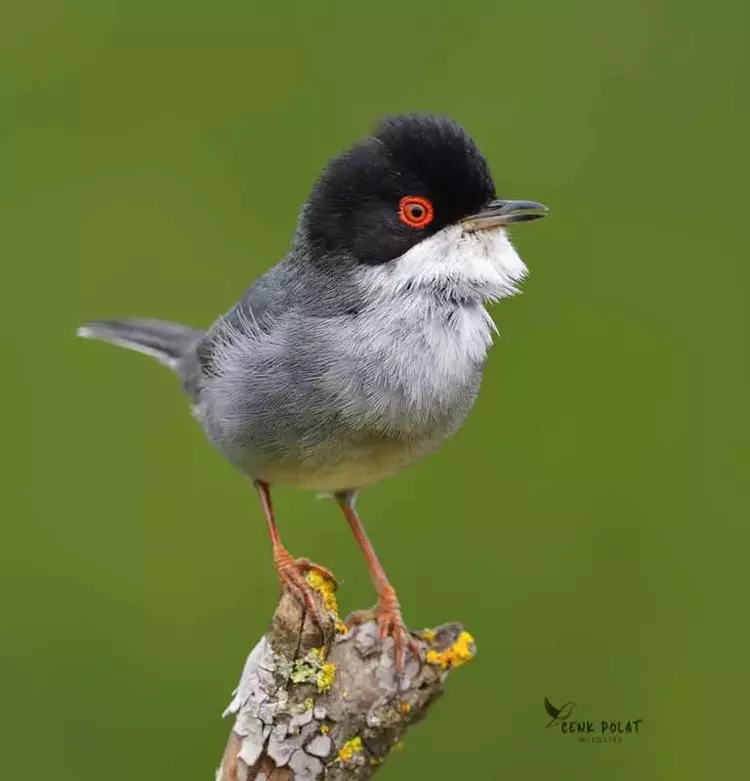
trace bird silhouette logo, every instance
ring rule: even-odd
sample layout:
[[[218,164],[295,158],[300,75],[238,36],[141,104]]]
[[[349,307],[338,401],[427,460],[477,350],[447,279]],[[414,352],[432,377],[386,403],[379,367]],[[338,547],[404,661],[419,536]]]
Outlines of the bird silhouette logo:
[[[559,708],[555,707],[545,696],[544,701],[544,707],[547,714],[551,717],[551,721],[546,726],[547,728],[555,726],[559,723],[568,719],[572,713],[576,705],[574,702],[570,701],[566,702]]]

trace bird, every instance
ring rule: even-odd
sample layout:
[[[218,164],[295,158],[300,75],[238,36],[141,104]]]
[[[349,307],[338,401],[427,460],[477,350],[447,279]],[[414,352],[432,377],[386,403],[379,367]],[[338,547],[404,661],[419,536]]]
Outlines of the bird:
[[[402,670],[409,652],[418,653],[418,643],[404,622],[399,600],[369,539],[355,506],[357,492],[398,472],[435,451],[462,426],[477,397],[488,351],[497,330],[486,306],[516,293],[528,270],[508,237],[507,227],[544,216],[548,209],[536,201],[500,199],[486,158],[462,124],[447,116],[412,113],[384,117],[366,136],[329,161],[318,176],[299,213],[288,253],[258,278],[237,302],[206,330],[147,318],[90,321],[78,328],[77,335],[119,345],[149,355],[178,375],[194,415],[213,446],[251,481],[257,491],[270,536],[275,568],[281,583],[322,622],[309,580],[310,571],[332,579],[330,571],[306,558],[295,558],[281,542],[271,498],[271,486],[283,485],[312,490],[334,498],[364,555],[378,597],[375,607],[349,616],[348,626],[376,620],[381,638],[392,637],[396,667]]]

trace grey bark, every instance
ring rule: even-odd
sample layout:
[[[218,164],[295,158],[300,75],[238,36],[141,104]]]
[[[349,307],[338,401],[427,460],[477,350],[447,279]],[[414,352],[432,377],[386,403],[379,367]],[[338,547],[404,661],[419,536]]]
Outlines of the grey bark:
[[[233,714],[236,718],[215,781],[357,781],[368,778],[383,764],[392,748],[399,744],[408,728],[425,717],[429,708],[441,694],[449,671],[474,655],[473,641],[458,623],[447,624],[421,635],[419,660],[409,653],[402,676],[396,676],[392,639],[379,640],[376,623],[368,622],[344,634],[335,629],[342,626],[335,612],[324,611],[331,619],[321,630],[295,598],[285,590],[281,597],[268,632],[249,654],[236,692],[224,715]],[[321,596],[320,602],[335,611],[335,601]]]

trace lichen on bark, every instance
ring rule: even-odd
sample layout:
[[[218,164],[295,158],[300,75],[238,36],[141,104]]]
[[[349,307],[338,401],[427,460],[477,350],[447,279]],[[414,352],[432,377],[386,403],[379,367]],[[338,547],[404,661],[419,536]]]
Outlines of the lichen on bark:
[[[289,593],[283,591],[268,632],[249,654],[237,689],[225,714],[236,717],[215,781],[356,781],[369,778],[384,762],[392,748],[400,743],[407,729],[425,717],[430,706],[442,694],[444,682],[450,670],[469,660],[475,651],[472,637],[454,622],[420,634],[418,658],[409,652],[403,673],[396,675],[392,638],[380,639],[374,621],[347,631],[339,616],[332,584],[317,581],[313,584],[328,620],[321,629],[302,605]]]

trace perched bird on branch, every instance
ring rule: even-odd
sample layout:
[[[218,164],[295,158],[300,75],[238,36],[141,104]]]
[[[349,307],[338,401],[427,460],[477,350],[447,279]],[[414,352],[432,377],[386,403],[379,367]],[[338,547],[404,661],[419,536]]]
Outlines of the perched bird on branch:
[[[545,208],[536,202],[498,199],[488,163],[466,131],[453,120],[424,114],[387,118],[368,137],[328,163],[303,206],[288,255],[253,284],[239,302],[206,331],[156,320],[134,319],[90,322],[79,329],[79,335],[115,343],[153,356],[179,375],[195,416],[216,448],[254,482],[270,532],[276,569],[283,584],[311,610],[319,609],[304,575],[311,568],[330,578],[330,573],[310,561],[293,557],[280,542],[271,502],[270,485],[285,484],[329,493],[336,499],[365,556],[379,598],[374,609],[354,616],[354,623],[376,618],[382,635],[392,635],[399,669],[416,642],[405,627],[397,598],[353,506],[357,490],[393,474],[435,450],[462,425],[475,400],[494,327],[484,305],[515,293],[527,270],[505,234],[506,226],[544,216]]]

